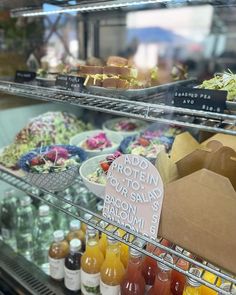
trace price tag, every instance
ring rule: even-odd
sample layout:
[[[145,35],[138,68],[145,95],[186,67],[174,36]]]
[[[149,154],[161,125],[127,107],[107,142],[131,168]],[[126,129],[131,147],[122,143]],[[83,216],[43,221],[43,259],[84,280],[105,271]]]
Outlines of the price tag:
[[[143,157],[134,155],[123,155],[116,159],[111,165],[107,174],[107,182],[103,210],[103,216],[135,231],[154,239],[156,239],[159,225],[160,218],[163,199],[163,183],[158,171],[148,160]]]
[[[16,71],[15,78],[15,82],[20,83],[29,82],[35,79],[36,78],[36,74],[35,72],[25,71]]]
[[[174,90],[174,91],[172,95],[171,104],[177,107],[188,108],[192,109],[212,112],[223,113],[226,108],[227,91],[216,90],[198,89],[193,89],[185,87],[179,87]]]
[[[84,81],[85,79],[81,77],[65,75],[58,75],[56,79],[56,86],[60,88],[60,89],[72,91],[78,91],[78,92],[82,90]]]

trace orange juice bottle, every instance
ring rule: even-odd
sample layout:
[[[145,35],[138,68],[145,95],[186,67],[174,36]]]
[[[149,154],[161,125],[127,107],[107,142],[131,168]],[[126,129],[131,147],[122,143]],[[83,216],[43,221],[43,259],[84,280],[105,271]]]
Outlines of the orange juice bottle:
[[[190,277],[188,277],[184,288],[183,295],[201,295],[201,284],[197,281]],[[199,269],[195,268],[191,268],[190,271],[190,273],[196,275],[194,276],[200,277],[201,272],[200,271]]]
[[[103,254],[99,248],[98,243],[98,238],[97,231],[93,228],[89,226],[87,226],[87,238],[86,249],[81,259],[81,290],[83,295],[87,295],[100,294],[100,270],[104,260]]]
[[[125,271],[124,267],[120,259],[120,247],[119,242],[117,242],[114,238],[110,237],[107,238],[108,242],[106,253],[106,257],[101,268],[101,270],[100,291],[101,295],[119,295],[120,293],[120,284],[123,278]]]
[[[202,277],[204,280],[210,283],[215,284],[216,278],[217,280],[216,284],[218,286],[220,286],[222,282],[220,277],[218,280],[216,275],[210,272],[206,271],[205,271]],[[217,291],[215,291],[212,289],[204,285],[202,285],[201,288],[201,294],[204,295],[217,295]],[[207,265],[210,266],[210,267],[217,270],[213,265]]]

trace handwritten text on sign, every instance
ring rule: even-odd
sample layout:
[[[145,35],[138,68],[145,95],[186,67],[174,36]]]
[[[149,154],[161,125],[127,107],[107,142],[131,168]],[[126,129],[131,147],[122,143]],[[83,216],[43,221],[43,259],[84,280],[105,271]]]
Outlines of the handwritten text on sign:
[[[147,160],[141,156],[131,155],[123,155],[115,160],[110,167],[107,176],[107,181],[103,211],[103,215],[108,218],[135,231],[155,239],[157,235],[163,199],[163,182],[156,168]]]

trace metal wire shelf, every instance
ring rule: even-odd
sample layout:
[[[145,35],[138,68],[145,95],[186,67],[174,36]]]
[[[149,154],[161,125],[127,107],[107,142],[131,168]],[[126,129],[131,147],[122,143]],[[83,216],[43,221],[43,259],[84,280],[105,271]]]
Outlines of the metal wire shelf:
[[[108,235],[113,237],[117,240],[139,251],[145,255],[147,255],[158,261],[160,261],[175,270],[184,274],[189,277],[191,277],[202,284],[207,286],[225,295],[233,294],[233,291],[236,286],[236,278],[232,275],[225,272],[213,266],[207,262],[203,263],[198,261],[198,256],[188,256],[183,249],[180,252],[175,250],[175,246],[167,247],[162,244],[162,237],[158,240],[153,240],[124,227],[112,221],[107,219],[100,215],[79,205],[72,201],[64,198],[63,193],[57,194],[52,194],[44,190],[33,187],[22,178],[7,170],[3,167],[0,167],[0,180],[1,180],[11,185],[24,192],[30,196],[44,202],[50,206],[66,214],[78,219],[87,224]],[[157,250],[160,250],[173,255],[177,258],[173,263],[170,263],[164,259],[155,254]],[[218,284],[219,280],[230,282],[230,292],[221,289]],[[204,275],[207,271],[212,273],[217,276],[213,283],[205,280]],[[184,270],[178,266],[178,259],[183,259],[189,263],[189,267],[188,270]],[[201,269],[201,276],[198,277],[189,272],[190,267],[197,267]],[[123,236],[116,235],[121,228],[124,232]],[[85,219],[85,213],[89,213],[92,217],[89,219]],[[152,246],[152,250],[147,250],[147,246],[148,244]],[[60,206],[55,200],[60,201]],[[47,198],[48,194],[50,194],[51,198]],[[80,182],[79,177],[76,182]],[[111,225],[113,226],[111,231]]]
[[[147,102],[133,101],[120,98],[101,96],[83,92],[75,92],[57,89],[58,88],[49,88],[10,82],[0,81],[0,92],[18,96],[58,103],[69,104],[91,110],[109,113],[117,115],[139,118],[148,121],[157,122],[191,128],[196,128],[203,131],[214,132],[236,135],[236,115],[232,114],[222,114],[169,106]]]

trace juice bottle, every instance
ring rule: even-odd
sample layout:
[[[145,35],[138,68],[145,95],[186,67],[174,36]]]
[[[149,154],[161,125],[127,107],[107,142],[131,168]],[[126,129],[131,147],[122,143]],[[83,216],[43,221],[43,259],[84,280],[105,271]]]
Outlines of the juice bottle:
[[[190,277],[188,277],[184,288],[183,295],[201,295],[201,284],[197,281],[193,279]],[[195,268],[191,268],[189,272],[199,277],[201,273],[199,269]]]
[[[88,295],[99,294],[100,292],[100,270],[104,260],[103,254],[99,248],[98,243],[98,238],[97,231],[93,228],[89,226],[87,228],[87,238],[86,249],[81,259],[81,290],[83,295]]]
[[[89,220],[92,218],[92,215],[88,213],[85,213],[84,215],[84,219],[88,221]],[[87,223],[86,225],[86,223],[82,223],[81,227],[82,231],[86,234]]]
[[[143,260],[142,267],[142,274],[145,280],[146,284],[146,291],[148,291],[154,284],[155,279],[156,275],[157,268],[157,264],[156,260],[148,256],[145,256]],[[148,244],[147,247],[147,251],[152,252],[153,252],[154,248],[151,244]]]
[[[81,228],[81,223],[80,221],[75,219],[76,220],[71,220],[70,225],[70,232],[67,234],[66,239],[68,242],[69,244],[72,239],[76,239],[76,238],[80,240],[82,245],[82,247],[81,249],[83,253],[85,249],[85,234]]]
[[[169,266],[165,265],[161,262],[158,262],[158,269],[155,280],[154,284],[149,290],[147,293],[149,295],[157,295],[155,294],[162,295],[170,295],[171,279],[171,269]],[[163,258],[165,254],[165,260],[171,263],[173,263],[173,258],[168,254],[163,253],[159,256]]]
[[[125,269],[127,268],[129,257],[129,249],[128,245],[127,245],[124,243],[120,243],[121,251],[120,249],[121,253],[121,260]]]
[[[186,283],[186,276],[183,274],[175,270],[172,270],[171,281],[171,291],[173,295],[182,295],[183,293],[184,287]],[[186,271],[188,270],[189,266],[189,262],[181,258],[179,258],[179,260],[177,256],[173,259],[176,260],[176,266],[177,266]],[[183,249],[177,246],[175,248],[176,251],[181,252],[183,251]],[[182,252],[189,257],[190,252],[189,254],[187,251]]]
[[[81,274],[80,270],[81,266],[81,253],[80,253],[82,245],[81,241],[78,239],[72,239],[70,242],[70,254],[66,257],[65,262],[65,276],[64,283],[66,288],[71,291],[79,291],[81,287]]]
[[[210,283],[215,284],[216,278],[217,280],[216,285],[219,286],[220,286],[222,282],[220,278],[217,279],[217,275],[214,274],[210,272],[206,271],[205,271],[202,277],[204,280]],[[217,291],[215,291],[208,287],[204,285],[202,285],[201,288],[201,294],[204,295],[216,295],[217,293]],[[212,265],[207,265],[216,270],[218,269],[216,267]]]
[[[120,284],[123,278],[125,272],[124,267],[120,259],[120,247],[119,242],[117,242],[114,238],[110,237],[107,238],[108,242],[106,253],[106,257],[102,265],[101,270],[100,292],[103,295],[119,295],[120,291]]]
[[[69,247],[68,243],[64,238],[64,232],[60,230],[58,230],[53,233],[54,240],[50,247],[49,252],[49,273],[52,278],[56,280],[62,280],[64,277],[64,265],[65,259],[69,253]]]
[[[127,269],[124,277],[121,283],[120,292],[121,290],[120,295],[143,295],[145,291],[145,281],[142,274],[142,254],[136,250],[131,248],[129,252],[129,260]]]

